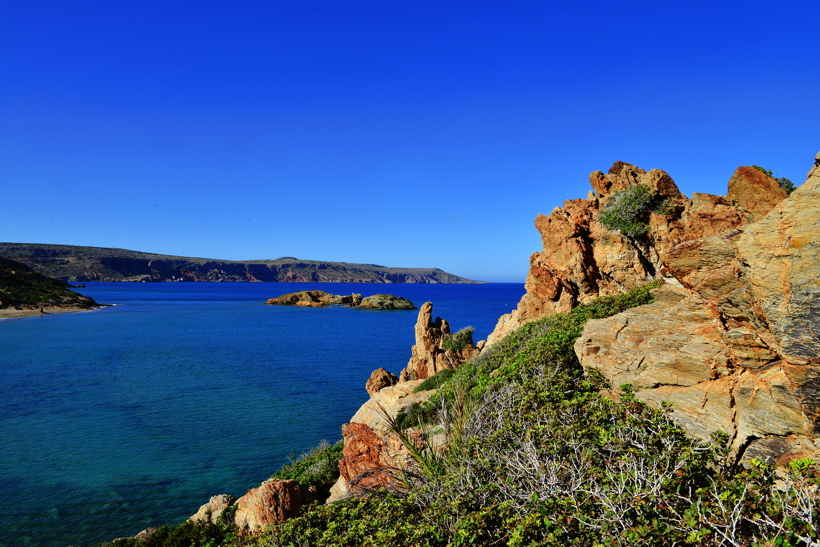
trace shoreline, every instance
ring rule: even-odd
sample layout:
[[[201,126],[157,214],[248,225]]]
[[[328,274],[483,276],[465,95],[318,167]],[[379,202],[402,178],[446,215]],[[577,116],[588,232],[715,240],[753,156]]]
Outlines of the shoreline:
[[[32,309],[25,310],[11,309],[0,309],[0,320],[37,316],[56,314],[82,312],[91,311],[108,306],[98,306],[100,307],[88,308],[46,308],[34,310]]]

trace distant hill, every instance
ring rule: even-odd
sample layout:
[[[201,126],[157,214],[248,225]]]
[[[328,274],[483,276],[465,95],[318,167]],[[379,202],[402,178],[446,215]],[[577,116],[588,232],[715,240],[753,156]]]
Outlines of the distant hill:
[[[69,282],[90,281],[162,282],[167,281],[282,282],[421,283],[481,283],[453,275],[436,268],[397,268],[368,264],[358,264],[304,260],[288,257],[269,260],[236,261],[163,255],[122,249],[46,244],[0,243],[0,256],[23,263],[38,273]]]
[[[56,308],[67,309],[89,309],[99,307],[93,299],[79,294],[68,289],[65,282],[54,280],[33,271],[22,263],[0,257],[0,309],[8,309],[35,310]]]

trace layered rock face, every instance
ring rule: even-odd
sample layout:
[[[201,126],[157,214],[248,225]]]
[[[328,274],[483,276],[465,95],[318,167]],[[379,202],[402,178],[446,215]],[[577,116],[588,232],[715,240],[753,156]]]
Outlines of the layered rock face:
[[[657,407],[664,401],[674,403],[672,417],[693,435],[706,439],[717,430],[728,434],[734,455],[743,460],[757,458],[780,464],[799,456],[820,457],[820,441],[817,436],[820,388],[820,215],[820,154],[805,183],[785,199],[759,171],[740,167],[731,180],[729,194],[739,217],[747,219],[713,235],[700,228],[704,238],[660,241],[656,270],[670,283],[655,290],[656,302],[606,319],[590,321],[574,348],[585,369],[597,368],[616,387],[629,382],[636,388],[638,397]]]
[[[401,371],[400,381],[419,380],[429,378],[441,370],[457,368],[461,364],[471,359],[479,353],[479,349],[472,343],[467,344],[464,348],[458,351],[446,350],[442,348],[442,342],[450,333],[450,327],[447,321],[438,317],[432,321],[432,313],[433,307],[431,302],[426,302],[420,309],[415,329],[415,343],[412,348],[412,355],[406,368]]]
[[[353,495],[360,495],[382,488],[390,488],[395,486],[396,473],[410,464],[410,457],[400,439],[391,431],[385,418],[388,416],[393,418],[413,404],[420,404],[431,395],[432,391],[412,392],[423,382],[420,380],[397,383],[373,393],[371,397],[342,428],[344,443],[343,456],[339,463],[340,477],[332,488],[328,503]],[[420,441],[420,434],[411,432],[412,436]],[[443,442],[443,437],[432,441]]]
[[[531,255],[525,295],[512,313],[501,317],[496,328],[487,340],[488,346],[525,323],[546,315],[567,311],[579,304],[600,296],[622,293],[663,275],[663,258],[670,250],[685,242],[710,237],[747,224],[763,215],[786,196],[775,180],[755,168],[741,167],[733,174],[729,195],[725,197],[698,193],[689,199],[681,193],[670,176],[662,170],[645,171],[633,165],[617,161],[606,175],[598,170],[589,176],[594,191],[585,199],[570,200],[547,216],[539,215],[534,223],[542,237],[543,251]],[[668,200],[668,215],[652,214],[649,223],[649,236],[638,241],[631,241],[616,231],[608,230],[598,221],[599,214],[614,193],[636,184],[645,184]]]

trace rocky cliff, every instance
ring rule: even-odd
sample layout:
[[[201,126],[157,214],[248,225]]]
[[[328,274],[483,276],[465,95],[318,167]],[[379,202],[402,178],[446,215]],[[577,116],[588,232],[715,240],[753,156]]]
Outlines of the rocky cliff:
[[[665,400],[674,404],[674,418],[696,437],[707,438],[715,431],[728,433],[733,451],[741,459],[755,458],[782,463],[801,456],[820,457],[820,439],[817,435],[820,388],[820,175],[820,167],[814,165],[803,185],[772,207],[761,207],[764,200],[748,195],[753,222],[710,237],[684,242],[661,255],[662,271],[672,283],[658,290],[656,303],[608,319],[589,322],[575,348],[584,368],[598,368],[615,386],[630,382],[638,391],[638,397],[657,406]],[[750,188],[754,195],[766,197],[758,186]]]
[[[479,283],[435,268],[398,268],[367,264],[313,261],[286,257],[270,260],[230,261],[154,254],[120,249],[44,244],[0,243],[0,256],[21,262],[43,275],[72,282],[85,281],[185,282],[192,281],[223,282],[320,282],[357,283]]]
[[[664,279],[665,285],[655,291],[656,302],[606,319],[590,321],[574,348],[585,370],[598,369],[612,384],[615,397],[621,384],[632,384],[639,398],[657,406],[670,401],[675,419],[692,435],[706,439],[719,430],[729,435],[732,450],[738,459],[757,458],[781,463],[800,456],[819,457],[818,418],[820,387],[820,299],[820,166],[820,153],[804,184],[787,197],[775,180],[753,167],[739,167],[730,180],[726,197],[696,193],[691,200],[681,194],[668,174],[658,170],[648,172],[618,161],[606,175],[598,171],[589,176],[594,191],[584,200],[572,200],[536,221],[545,249],[532,255],[526,293],[516,311],[500,320],[491,342],[527,321],[567,309],[597,296],[618,293],[653,279]],[[643,183],[668,200],[666,214],[651,214],[646,238],[630,238],[604,227],[599,218],[614,193]]]
[[[739,167],[731,179],[727,196],[696,193],[689,199],[681,193],[670,176],[662,170],[645,171],[633,165],[616,161],[607,174],[597,171],[590,175],[592,190],[586,198],[567,201],[549,215],[539,215],[534,223],[542,238],[543,250],[531,255],[525,295],[512,313],[501,317],[495,330],[488,339],[489,345],[527,322],[549,314],[567,311],[578,304],[600,296],[620,293],[663,276],[663,257],[672,249],[685,242],[710,237],[744,225],[758,218],[787,196],[774,179],[751,167]],[[597,219],[612,194],[638,184],[644,184],[668,201],[667,214],[652,214],[649,219],[649,233],[645,238],[631,239],[616,231],[606,229]]]

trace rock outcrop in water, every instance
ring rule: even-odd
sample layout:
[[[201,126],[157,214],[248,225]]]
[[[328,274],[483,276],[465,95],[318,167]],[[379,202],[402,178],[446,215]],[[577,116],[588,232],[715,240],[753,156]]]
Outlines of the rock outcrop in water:
[[[267,300],[266,304],[271,305],[297,306],[306,307],[324,307],[330,305],[340,305],[357,306],[362,302],[362,298],[361,294],[343,295],[337,295],[331,294],[318,290],[303,291],[287,294]]]
[[[379,310],[411,310],[418,309],[412,302],[405,298],[387,294],[376,294],[364,298],[356,307],[364,309]]]
[[[269,299],[265,304],[272,305],[279,305],[309,307],[345,306],[373,310],[412,310],[416,308],[412,302],[404,298],[386,294],[378,294],[363,298],[361,294],[343,295],[336,295],[316,290],[291,293]]]
[[[432,313],[433,307],[431,302],[426,302],[420,309],[415,329],[415,343],[411,350],[412,354],[407,366],[400,374],[400,381],[427,379],[443,369],[453,369],[476,356],[480,350],[470,341],[458,350],[446,350],[443,346],[443,342],[450,333],[450,327],[448,321],[437,317],[432,321]]]

